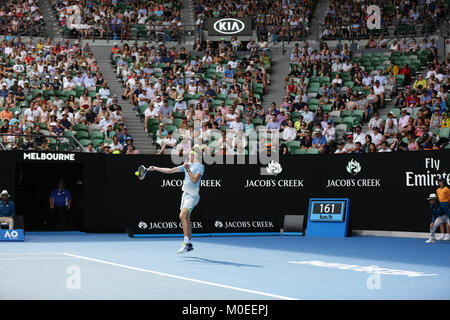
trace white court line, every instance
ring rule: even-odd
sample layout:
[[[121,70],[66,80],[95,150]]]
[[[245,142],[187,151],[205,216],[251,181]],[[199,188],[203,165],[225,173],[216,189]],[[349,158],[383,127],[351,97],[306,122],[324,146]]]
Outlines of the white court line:
[[[230,286],[217,283],[190,278],[151,270],[120,264],[92,258],[76,255],[68,253],[63,253],[64,255],[77,258],[100,263],[114,266],[136,271],[144,272],[154,274],[165,277],[194,282],[212,286],[234,290],[258,295],[265,296],[277,299],[288,300],[299,300],[294,298],[277,295],[263,292]]]
[[[59,260],[70,259],[74,259],[70,257],[52,257],[54,258],[48,257],[37,258],[21,257],[11,257],[3,258],[5,257],[0,257],[0,261],[18,260]]]
[[[374,273],[386,275],[397,275],[411,277],[420,277],[433,276],[437,276],[439,275],[434,273],[430,274],[416,271],[402,270],[386,268],[382,268],[375,265],[367,266],[352,265],[339,263],[319,261],[315,260],[309,261],[288,261],[288,263],[302,265],[306,265],[318,267],[322,267],[334,269],[349,270],[360,272]]]
[[[53,252],[49,253],[0,253],[0,256],[11,255],[20,255],[18,256],[23,255],[61,255],[64,253],[58,253]]]

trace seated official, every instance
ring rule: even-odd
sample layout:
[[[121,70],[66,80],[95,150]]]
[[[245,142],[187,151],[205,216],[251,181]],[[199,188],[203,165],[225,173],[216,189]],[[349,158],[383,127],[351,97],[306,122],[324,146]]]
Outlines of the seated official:
[[[13,202],[8,200],[10,196],[7,190],[3,190],[0,195],[1,200],[0,203],[0,223],[7,223],[11,231],[14,227],[15,209],[14,203]]]

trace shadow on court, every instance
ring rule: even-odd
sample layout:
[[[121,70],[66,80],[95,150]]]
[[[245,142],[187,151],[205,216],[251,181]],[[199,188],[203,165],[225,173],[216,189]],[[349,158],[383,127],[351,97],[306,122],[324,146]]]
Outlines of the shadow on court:
[[[196,257],[182,257],[185,259],[191,262],[201,263],[208,264],[206,263],[213,264],[217,264],[229,266],[242,267],[262,268],[264,266],[259,265],[255,265],[238,263],[225,261],[214,260]]]

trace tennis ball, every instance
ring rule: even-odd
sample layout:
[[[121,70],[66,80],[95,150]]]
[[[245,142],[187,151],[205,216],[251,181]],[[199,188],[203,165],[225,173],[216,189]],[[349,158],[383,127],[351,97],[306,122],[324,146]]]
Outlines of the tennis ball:
[[[136,176],[139,176],[139,172],[137,170],[135,173]]]

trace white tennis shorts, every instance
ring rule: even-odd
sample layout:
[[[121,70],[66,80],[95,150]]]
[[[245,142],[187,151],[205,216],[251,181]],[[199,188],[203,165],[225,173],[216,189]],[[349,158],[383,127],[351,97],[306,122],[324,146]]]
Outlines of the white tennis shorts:
[[[189,193],[183,192],[181,201],[180,210],[186,208],[190,210],[190,213],[198,203],[200,199],[200,196],[198,195],[193,195]]]

